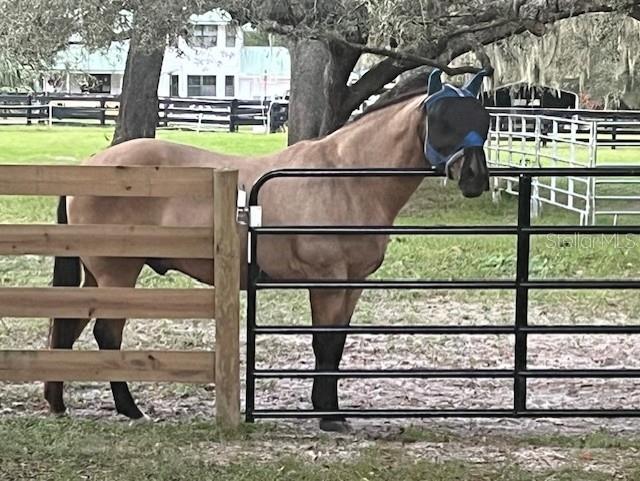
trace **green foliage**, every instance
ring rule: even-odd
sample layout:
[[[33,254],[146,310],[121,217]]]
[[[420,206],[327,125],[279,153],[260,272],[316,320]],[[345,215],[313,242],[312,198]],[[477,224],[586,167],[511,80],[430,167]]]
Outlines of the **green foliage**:
[[[91,50],[108,47],[113,41],[128,39],[135,29],[137,40],[142,47],[151,49],[170,44],[174,38],[184,32],[191,15],[205,12],[220,6],[220,0],[173,0],[169,2],[162,0],[121,0],[106,2],[95,0],[0,0],[0,56],[13,65],[21,65],[37,72],[43,72],[54,61],[56,54],[72,41],[81,41]]]
[[[542,38],[527,33],[502,40],[487,48],[496,70],[495,85],[499,86],[516,82],[524,82],[534,85],[561,88],[585,94],[581,100],[588,106],[594,104],[614,109],[623,101],[634,107],[640,107],[640,98],[637,94],[638,71],[637,64],[640,59],[640,22],[620,14],[603,13],[586,15],[561,21],[547,28],[547,32]]]

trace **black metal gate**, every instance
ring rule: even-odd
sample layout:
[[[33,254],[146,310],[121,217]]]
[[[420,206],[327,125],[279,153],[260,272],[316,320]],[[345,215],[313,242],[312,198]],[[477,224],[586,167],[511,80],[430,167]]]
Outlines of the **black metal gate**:
[[[640,325],[528,325],[528,294],[531,289],[640,289],[640,280],[529,280],[530,240],[532,235],[561,234],[640,234],[640,226],[531,226],[530,210],[532,177],[625,177],[640,176],[640,167],[613,167],[591,169],[546,168],[524,169],[492,169],[491,176],[510,176],[519,178],[518,216],[517,225],[444,227],[434,226],[363,227],[345,226],[288,226],[284,227],[250,226],[250,255],[247,307],[247,344],[246,419],[250,422],[257,418],[305,418],[336,415],[352,417],[599,417],[640,416],[640,409],[527,409],[527,378],[640,378],[640,369],[528,369],[527,364],[527,335],[532,334],[640,334]],[[511,280],[443,281],[421,280],[369,280],[353,282],[339,279],[332,281],[267,280],[262,278],[256,260],[256,244],[261,235],[341,235],[386,234],[401,235],[515,235],[517,239],[516,277]],[[492,325],[470,326],[446,325],[314,327],[308,326],[277,326],[259,325],[256,321],[256,294],[259,289],[306,289],[310,288],[373,289],[505,289],[515,290],[515,317],[513,325]],[[256,337],[260,335],[310,335],[316,332],[342,332],[358,334],[474,335],[510,334],[515,336],[512,369],[337,370],[333,371],[255,369]],[[513,378],[514,407],[507,409],[342,409],[336,412],[308,410],[255,409],[255,379],[276,378],[312,378],[319,375],[347,378]],[[287,177],[442,177],[431,170],[397,169],[285,169],[266,173],[253,187],[249,200],[250,206],[256,206],[259,192],[263,185],[271,179]]]

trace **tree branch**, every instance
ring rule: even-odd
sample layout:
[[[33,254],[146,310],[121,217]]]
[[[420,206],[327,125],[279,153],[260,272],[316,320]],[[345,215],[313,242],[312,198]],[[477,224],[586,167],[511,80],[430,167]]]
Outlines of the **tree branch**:
[[[358,50],[362,53],[367,53],[384,56],[400,61],[413,67],[424,65],[440,69],[448,75],[451,76],[455,75],[479,72],[482,68],[470,66],[455,67],[454,68],[436,60],[423,57],[412,53],[399,51],[386,48],[377,47],[354,43],[342,39],[334,35],[327,35],[325,38],[343,43],[354,49]]]
[[[406,71],[413,69],[417,65],[407,64],[399,64],[394,60],[390,58],[386,58],[378,63],[361,76],[362,77],[349,87],[348,104],[347,109],[354,110],[374,93],[382,89],[384,85],[394,80],[397,76]]]
[[[344,45],[361,53],[368,53],[387,57],[396,61],[400,61],[405,66],[400,69],[400,73],[409,69],[424,65],[440,69],[449,76],[479,72],[482,68],[473,66],[451,67],[434,59],[430,59],[410,52],[405,52],[383,47],[377,47],[348,41],[333,33],[318,34],[310,35],[306,38],[336,42]],[[291,26],[278,24],[277,22],[270,22],[264,26],[266,31],[277,34],[290,36],[294,34],[295,29]]]

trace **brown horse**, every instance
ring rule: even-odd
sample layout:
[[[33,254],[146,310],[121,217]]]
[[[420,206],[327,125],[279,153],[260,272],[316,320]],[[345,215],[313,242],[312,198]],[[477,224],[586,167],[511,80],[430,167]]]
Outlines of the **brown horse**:
[[[109,148],[86,161],[86,165],[204,166],[214,168],[228,167],[238,169],[240,186],[248,190],[262,174],[278,168],[356,168],[375,167],[424,168],[430,165],[445,169],[451,179],[457,180],[463,196],[476,197],[488,188],[488,174],[482,145],[488,133],[489,115],[477,100],[478,77],[461,89],[440,84],[438,73],[430,79],[429,91],[410,94],[378,107],[332,134],[317,140],[300,142],[276,154],[259,158],[243,158],[217,154],[192,147],[152,139],[134,140]],[[420,183],[420,178],[386,178],[279,179],[266,184],[260,195],[264,225],[390,225]],[[389,238],[384,235],[363,236],[273,236],[260,238],[257,258],[261,269],[271,278],[362,280],[373,273],[382,263]],[[76,197],[60,200],[59,221],[71,224],[144,224],[174,226],[211,226],[213,219],[211,203],[189,198],[124,198]],[[84,257],[80,260],[73,258],[57,258],[54,272],[54,285],[80,285],[81,265],[84,271],[84,286],[132,287],[145,264],[159,273],[176,270],[208,284],[213,284],[213,262],[200,260]],[[311,289],[310,301],[313,325],[348,325],[361,291]],[[317,370],[336,370],[340,364],[345,340],[345,334],[321,333],[312,337]],[[89,319],[53,319],[50,334],[50,348],[71,348]],[[94,334],[100,349],[120,349],[125,319],[96,319]],[[328,377],[314,378],[312,400],[314,408],[325,411],[338,410],[337,379]],[[133,419],[143,417],[124,382],[112,382],[111,386],[117,411]],[[62,382],[46,382],[45,396],[53,413],[65,412]],[[246,287],[246,228],[240,225],[242,288]],[[340,417],[321,419],[321,429],[341,430],[347,426]]]

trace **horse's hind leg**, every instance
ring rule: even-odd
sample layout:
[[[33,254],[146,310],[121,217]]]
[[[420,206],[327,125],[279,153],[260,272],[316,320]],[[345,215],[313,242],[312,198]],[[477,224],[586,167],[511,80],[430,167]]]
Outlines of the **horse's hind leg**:
[[[49,349],[71,349],[73,345],[84,329],[90,319],[61,319],[55,318],[51,320],[49,335]],[[53,381],[45,382],[44,395],[49,405],[51,412],[55,414],[63,414],[66,409],[63,399],[63,382]],[[92,287],[96,286],[95,278],[85,270],[85,274],[83,287]]]
[[[122,333],[127,319],[98,319],[95,324],[93,333],[100,349],[111,350],[116,350],[120,349],[122,341]],[[111,382],[110,384],[117,412],[126,416],[132,419],[139,419],[145,416],[137,406],[131,394],[126,382]]]
[[[96,278],[99,287],[134,287],[138,276],[144,264],[142,260],[132,259],[104,259],[90,259],[89,264],[90,268]],[[123,330],[127,319],[96,319],[93,333],[100,349],[111,350],[117,350],[121,348]],[[126,382],[111,382],[110,384],[117,412],[133,419],[138,419],[145,416],[137,406],[130,392]]]
[[[310,296],[313,326],[344,326],[348,325],[360,295],[361,290],[311,290]],[[346,337],[345,333],[313,333],[313,347],[316,360],[316,370],[329,370],[334,371],[338,369],[342,356]],[[314,409],[324,411],[337,411],[339,408],[337,388],[338,378],[330,376],[318,376],[314,378],[312,394],[312,401]],[[348,427],[343,416],[324,416],[320,422],[320,428],[327,431],[346,431]]]

